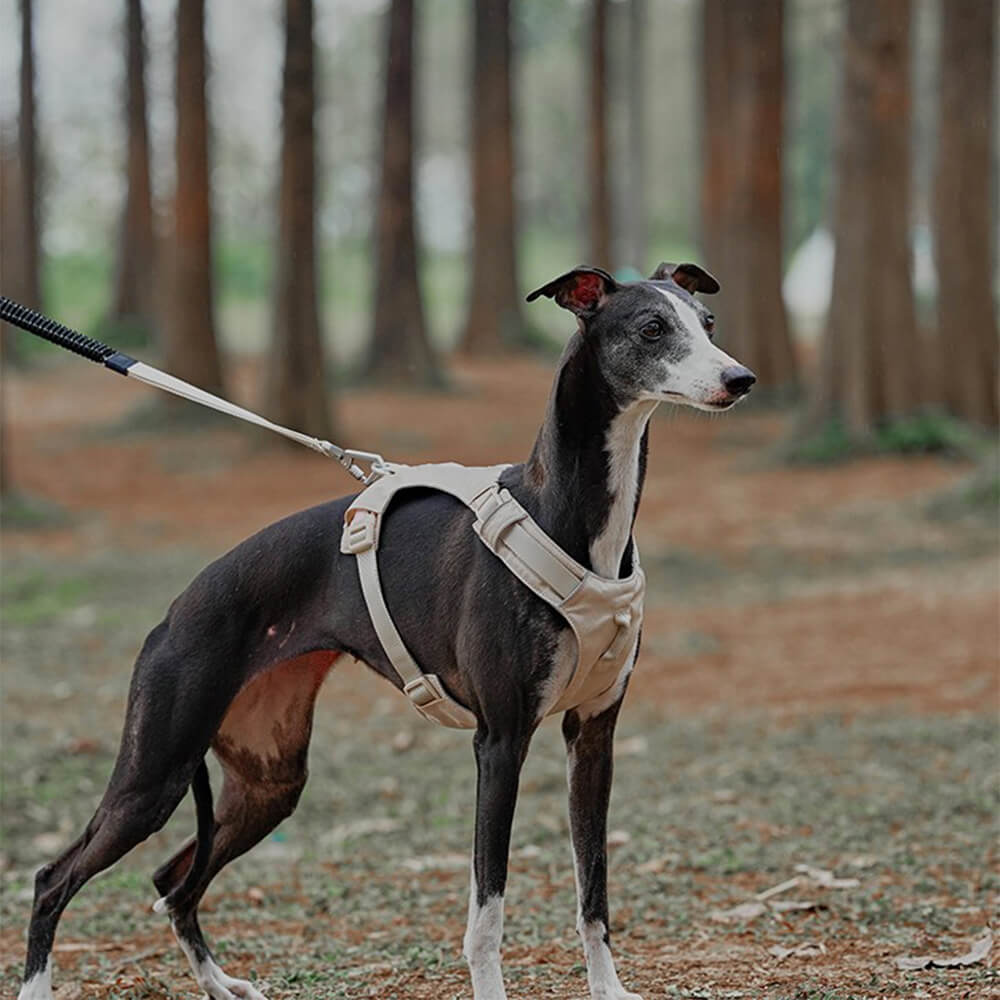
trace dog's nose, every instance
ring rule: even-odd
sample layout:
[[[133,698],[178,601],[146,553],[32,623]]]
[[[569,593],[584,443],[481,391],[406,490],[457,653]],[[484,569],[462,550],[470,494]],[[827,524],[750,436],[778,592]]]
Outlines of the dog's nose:
[[[721,374],[721,380],[725,389],[732,395],[737,397],[745,395],[756,381],[756,377],[750,370],[743,366],[738,365],[724,369]]]

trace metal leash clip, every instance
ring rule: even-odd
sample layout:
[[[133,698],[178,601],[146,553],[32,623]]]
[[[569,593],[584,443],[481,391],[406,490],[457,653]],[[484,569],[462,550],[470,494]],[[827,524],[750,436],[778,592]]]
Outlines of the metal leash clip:
[[[388,463],[380,454],[376,453],[353,449],[342,449],[325,440],[322,444],[327,454],[338,462],[355,478],[367,486],[386,475],[391,474],[394,470],[392,463]],[[367,474],[357,462],[362,462],[370,465],[370,470]]]

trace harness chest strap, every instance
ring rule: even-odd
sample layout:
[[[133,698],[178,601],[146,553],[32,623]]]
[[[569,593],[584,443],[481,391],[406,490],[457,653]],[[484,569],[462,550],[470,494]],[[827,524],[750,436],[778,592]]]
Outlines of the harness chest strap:
[[[397,468],[358,495],[346,511],[340,551],[356,555],[362,590],[376,634],[404,685],[403,690],[420,714],[443,725],[456,728],[476,728],[475,715],[446,693],[436,674],[424,674],[407,649],[389,613],[380,584],[376,555],[381,518],[393,496],[402,489],[424,485],[447,493],[467,504],[477,516],[473,528],[482,541],[527,587],[562,612],[572,626],[578,642],[578,662],[570,682],[552,711],[575,706],[585,685],[593,690],[596,679],[601,693],[615,682],[620,665],[634,645],[641,619],[644,576],[639,568],[628,581],[605,580],[590,573],[555,544],[496,480],[506,466],[472,468],[449,463]],[[580,658],[600,660],[597,670],[581,670]],[[585,629],[582,636],[579,622],[600,622],[603,627]],[[607,616],[608,606],[617,609],[611,621]]]

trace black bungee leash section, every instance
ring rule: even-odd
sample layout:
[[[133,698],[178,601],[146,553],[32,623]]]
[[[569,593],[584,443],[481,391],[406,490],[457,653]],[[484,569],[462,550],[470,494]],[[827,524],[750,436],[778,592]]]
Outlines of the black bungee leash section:
[[[379,454],[337,447],[329,441],[309,436],[274,423],[255,413],[187,383],[54,320],[5,296],[0,296],[0,321],[3,321],[127,377],[131,377],[165,391],[270,430],[335,460],[356,479],[366,484],[392,472],[391,467]],[[369,464],[370,472],[365,472],[357,462]]]

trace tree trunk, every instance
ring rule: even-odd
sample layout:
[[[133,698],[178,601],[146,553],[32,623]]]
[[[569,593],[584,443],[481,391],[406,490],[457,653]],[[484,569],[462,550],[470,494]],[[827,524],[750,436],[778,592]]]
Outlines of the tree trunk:
[[[592,0],[590,35],[589,127],[589,203],[586,207],[589,224],[589,244],[588,263],[613,270],[610,178],[609,167],[607,108],[608,78],[607,68],[608,0]]]
[[[726,258],[732,179],[732,160],[730,116],[731,106],[730,54],[732,25],[731,4],[727,12],[727,0],[702,0],[700,32],[701,101],[701,242],[705,266],[719,277],[723,290],[718,300],[720,316],[726,313],[722,305],[727,299],[727,288],[731,272]]]
[[[935,190],[935,251],[938,280],[938,330],[939,344],[933,378],[928,380],[936,395],[957,416],[989,427],[998,425],[998,338],[993,291],[991,186],[996,0],[948,0],[941,5],[938,126],[938,150]]]
[[[34,51],[33,38],[33,0],[20,0],[21,24],[20,103],[18,133],[18,146],[22,200],[24,263],[23,271],[24,291],[24,304],[37,309],[42,308],[42,297],[40,271],[40,222],[38,184],[40,166],[37,153]]]
[[[315,162],[315,106],[313,12],[313,0],[285,0],[285,57],[282,88],[282,146],[273,346],[268,373],[268,411],[273,420],[321,438],[330,438],[331,430],[318,306],[315,234],[316,197]]]
[[[404,385],[424,385],[440,383],[440,369],[427,335],[418,271],[413,189],[415,77],[414,72],[414,0],[392,0],[386,23],[385,100],[383,112],[380,185],[375,226],[376,270],[373,329],[365,376],[380,383]]]
[[[744,0],[739,5],[727,4],[729,48],[712,56],[717,60],[728,58],[728,144],[725,152],[728,162],[725,232],[719,236],[728,243],[725,253],[727,270],[720,277],[726,295],[720,328],[728,349],[756,372],[761,388],[781,394],[795,386],[796,364],[782,292],[782,164],[784,87],[783,0]]]
[[[646,275],[653,262],[648,259],[648,240],[645,199],[646,113],[646,37],[648,22],[647,0],[630,0],[628,5],[627,60],[628,191],[624,204],[624,224],[626,232],[627,263]]]
[[[841,417],[849,434],[863,440],[884,420],[900,417],[918,408],[922,398],[910,267],[909,216],[910,176],[909,142],[911,109],[909,76],[910,54],[911,0],[848,0],[844,50],[843,83],[837,137],[837,192],[833,227],[836,251],[831,304],[814,391],[812,414],[816,422]]]
[[[471,105],[472,158],[471,167],[473,220],[472,277],[466,319],[459,345],[468,354],[491,355],[528,342],[521,311],[516,248],[516,214],[513,185],[514,173],[513,120],[511,86],[512,46],[510,0],[475,0],[473,31],[473,91]]]
[[[141,0],[126,0],[126,43],[127,49],[126,72],[127,191],[122,216],[118,258],[111,316],[115,321],[135,321],[151,333],[155,325],[155,296],[156,292],[155,251],[149,144],[146,113],[145,50],[142,5]]]
[[[176,88],[177,125],[176,146],[176,189],[174,203],[174,230],[172,242],[172,293],[165,335],[165,356],[169,373],[217,394],[223,388],[213,312],[212,248],[206,92],[206,63],[204,33],[204,0],[178,0]]]

